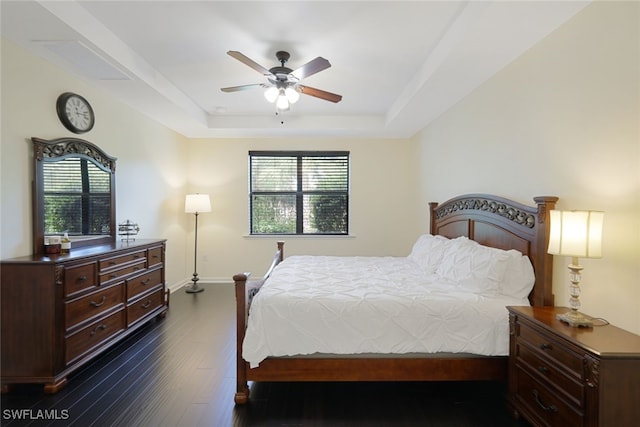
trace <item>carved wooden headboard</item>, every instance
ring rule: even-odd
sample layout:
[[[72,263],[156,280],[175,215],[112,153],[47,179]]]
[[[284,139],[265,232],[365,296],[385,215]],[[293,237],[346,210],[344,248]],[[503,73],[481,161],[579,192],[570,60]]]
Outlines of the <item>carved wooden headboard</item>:
[[[506,250],[515,249],[528,256],[535,272],[536,280],[529,297],[531,304],[535,306],[554,305],[554,299],[552,291],[552,256],[547,253],[549,234],[549,211],[554,209],[558,198],[551,196],[534,197],[537,206],[528,206],[501,197],[484,194],[469,194],[453,198],[441,204],[435,202],[429,203],[430,211],[430,234],[441,235],[450,238],[465,236],[483,245]]]

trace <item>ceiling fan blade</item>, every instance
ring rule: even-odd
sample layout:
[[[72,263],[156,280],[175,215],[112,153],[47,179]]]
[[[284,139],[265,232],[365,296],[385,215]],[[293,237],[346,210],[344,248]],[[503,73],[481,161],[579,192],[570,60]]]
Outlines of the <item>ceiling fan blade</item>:
[[[329,61],[322,57],[318,57],[304,65],[291,72],[289,75],[294,77],[299,80],[301,80],[314,74],[331,67]]]
[[[230,87],[221,88],[221,91],[226,92],[236,92],[246,90],[253,89],[257,87],[267,87],[267,85],[263,84],[248,84],[250,85],[245,85]]]
[[[325,100],[336,103],[342,101],[342,96],[340,95],[329,92],[311,87],[308,86],[298,85],[299,90],[304,94],[319,98]]]
[[[272,73],[267,69],[261,65],[257,63],[243,54],[237,51],[228,51],[227,54],[241,62],[257,71],[261,74],[265,76],[272,76]]]

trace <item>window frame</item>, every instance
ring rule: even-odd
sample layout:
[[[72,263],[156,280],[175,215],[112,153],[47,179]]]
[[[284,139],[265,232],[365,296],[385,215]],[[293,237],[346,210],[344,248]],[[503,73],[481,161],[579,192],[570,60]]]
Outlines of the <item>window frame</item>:
[[[249,202],[249,236],[331,236],[342,237],[349,236],[350,224],[350,167],[351,157],[349,151],[341,150],[249,150],[248,157],[249,180],[248,184]],[[296,232],[254,232],[254,195],[296,195]],[[304,199],[306,195],[337,194],[345,198],[346,215],[344,232],[304,232]],[[253,186],[253,157],[272,157],[297,158],[296,187],[295,191],[254,191]],[[346,190],[325,191],[311,190],[303,190],[304,174],[302,159],[306,157],[346,157]]]

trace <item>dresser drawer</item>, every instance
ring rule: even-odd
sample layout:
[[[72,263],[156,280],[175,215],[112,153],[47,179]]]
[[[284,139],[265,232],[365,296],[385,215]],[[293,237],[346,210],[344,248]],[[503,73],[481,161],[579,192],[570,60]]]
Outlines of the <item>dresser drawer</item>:
[[[114,257],[106,258],[99,260],[99,267],[101,273],[106,270],[110,270],[122,265],[137,261],[143,260],[146,261],[146,250],[141,250]]]
[[[584,414],[572,406],[568,404],[553,391],[540,382],[536,380],[523,369],[516,369],[516,389],[518,398],[523,405],[532,413],[540,424],[552,427],[558,426],[569,427],[584,427]]]
[[[107,288],[86,296],[65,303],[65,329],[67,330],[87,320],[97,316],[113,307],[119,304],[124,304],[124,282]]]
[[[161,264],[163,261],[163,249],[160,245],[159,247],[151,248],[148,251],[148,267],[150,268],[157,265]]]
[[[520,331],[518,339],[518,345],[527,345],[537,350],[540,357],[547,358],[551,361],[558,364],[564,369],[568,369],[570,374],[574,375],[580,381],[583,377],[583,358],[579,355],[569,350],[566,344],[563,344],[550,336],[542,333],[524,323],[520,323]]]
[[[99,346],[108,339],[114,336],[125,329],[126,322],[125,319],[125,310],[123,309],[105,318],[97,320],[86,327],[66,338],[65,347],[66,362],[69,363]]]
[[[127,326],[129,326],[153,312],[154,310],[163,305],[163,300],[164,290],[161,289],[157,291],[145,296],[139,300],[133,303],[130,303],[127,308]]]
[[[100,285],[114,281],[128,275],[138,272],[145,269],[146,263],[146,259],[138,259],[136,263],[128,264],[100,274]]]
[[[578,382],[574,379],[567,377],[566,373],[550,363],[544,358],[539,357],[538,352],[526,345],[519,344],[517,350],[517,356],[520,365],[531,371],[533,376],[555,388],[556,392],[562,395],[575,406],[580,407],[584,407],[584,387],[581,382]]]
[[[65,268],[64,289],[65,296],[73,295],[74,294],[96,286],[96,262]]]
[[[155,269],[144,274],[127,279],[127,299],[135,298],[138,295],[148,291],[154,287],[162,284],[162,269]]]

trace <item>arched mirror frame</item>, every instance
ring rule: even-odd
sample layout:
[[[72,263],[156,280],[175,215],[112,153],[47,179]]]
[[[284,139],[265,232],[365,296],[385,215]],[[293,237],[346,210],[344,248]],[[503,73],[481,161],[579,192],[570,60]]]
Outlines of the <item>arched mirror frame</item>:
[[[43,162],[61,160],[66,158],[77,157],[89,160],[105,171],[110,173],[110,215],[109,234],[93,236],[72,242],[73,247],[82,247],[109,244],[115,242],[116,225],[115,188],[115,176],[116,158],[108,155],[96,145],[87,141],[76,138],[63,138],[48,140],[32,137],[34,166],[33,195],[33,211],[32,215],[33,221],[33,250],[35,254],[41,254],[45,252],[44,243],[45,238],[44,175]]]

